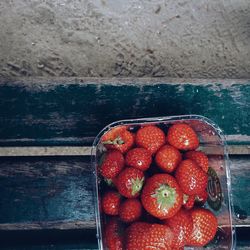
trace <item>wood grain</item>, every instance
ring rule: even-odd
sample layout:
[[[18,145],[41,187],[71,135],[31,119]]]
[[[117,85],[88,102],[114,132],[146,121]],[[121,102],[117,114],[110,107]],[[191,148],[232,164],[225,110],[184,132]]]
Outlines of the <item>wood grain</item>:
[[[4,249],[9,250],[25,249],[36,250],[50,249],[55,250],[97,249],[97,243],[95,239],[95,225],[93,192],[91,187],[93,180],[92,171],[89,157],[77,156],[65,157],[61,156],[47,157],[1,157],[0,168],[1,195],[0,212],[0,240],[1,246],[6,245]],[[233,222],[236,227],[236,231],[238,236],[238,242],[237,249],[248,249],[248,244],[246,240],[249,233],[250,221],[249,217],[250,199],[246,195],[242,200],[242,194],[249,192],[248,188],[250,179],[249,164],[249,156],[231,156],[232,189],[235,208],[237,207],[238,217],[234,215]],[[74,230],[81,230],[77,235]],[[67,237],[70,242],[64,242]],[[67,235],[61,235],[63,231]],[[42,231],[42,236],[38,233]],[[50,239],[50,244],[46,243]],[[79,243],[75,244],[72,241]]]
[[[18,145],[83,145],[86,137],[94,137],[105,126],[111,122],[122,119],[189,114],[196,114],[208,117],[220,126],[226,135],[250,135],[249,129],[250,119],[250,111],[250,80],[177,80],[160,78],[150,79],[64,79],[49,80],[37,79],[25,80],[1,80],[0,85],[0,145]]]
[[[94,182],[93,173],[90,165],[89,150],[95,136],[102,128],[111,122],[122,119],[189,114],[203,115],[211,119],[221,127],[230,143],[232,184],[232,193],[235,211],[233,222],[236,226],[240,236],[248,234],[250,226],[250,199],[248,195],[249,191],[250,173],[249,165],[250,121],[250,80],[210,80],[166,79],[162,78],[148,79],[94,79],[60,78],[51,80],[26,78],[17,80],[13,79],[0,79],[0,145],[6,148],[1,148],[0,169],[0,241],[4,240],[6,232],[9,236],[8,246],[16,236],[26,233],[26,243],[30,238],[32,233],[45,232],[44,239],[50,235],[52,231],[59,233],[60,243],[64,237],[60,232],[70,232],[78,229],[84,234],[91,230],[92,239],[95,234],[94,195],[92,187]],[[69,244],[50,246],[51,249],[93,249],[97,247],[95,241],[91,243],[87,236],[78,244]],[[50,249],[40,241],[40,246],[26,246],[22,249]],[[237,249],[246,249],[246,236],[244,240],[240,239]],[[44,146],[42,149],[38,147],[24,148],[19,146]]]
[[[39,146],[31,146],[27,147],[23,146],[24,147],[0,147],[0,157],[6,157],[29,156],[90,156],[92,147],[82,146],[49,146],[45,147]],[[229,145],[228,147],[228,151],[229,155],[250,155],[250,146],[248,145]],[[215,150],[208,147],[203,147],[202,150],[207,154],[218,154],[221,152],[216,152]]]
[[[53,228],[86,228],[87,226],[93,228],[94,215],[93,200],[93,182],[94,180],[88,158],[84,160],[80,158],[66,158],[32,157],[18,157],[14,160],[13,158],[1,158],[0,167],[0,181],[1,185],[0,194],[1,198],[0,203],[0,224],[0,228],[7,230],[8,226],[12,231],[15,224],[17,229],[30,229],[34,228],[38,229]]]
[[[95,228],[95,224],[93,187],[94,177],[89,157],[58,157],[31,157],[1,158],[0,167],[0,180],[2,188],[0,190],[1,199],[0,208],[0,230],[30,230],[34,229],[38,230],[43,229],[88,229]],[[234,216],[234,224],[239,227],[250,226],[250,197],[246,196],[242,200],[242,194],[250,192],[248,183],[250,182],[249,157],[245,156],[231,157],[232,190],[234,205],[239,216]],[[242,214],[246,216],[241,219]]]

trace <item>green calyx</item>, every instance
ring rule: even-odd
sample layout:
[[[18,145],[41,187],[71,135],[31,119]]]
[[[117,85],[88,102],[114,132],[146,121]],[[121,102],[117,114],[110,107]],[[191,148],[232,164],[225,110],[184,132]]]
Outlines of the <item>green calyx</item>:
[[[109,186],[114,186],[112,179],[104,178],[104,180],[107,184]]]
[[[154,194],[152,194],[152,197],[156,198],[158,206],[160,210],[167,210],[174,206],[174,205],[176,201],[176,191],[175,189],[171,187],[166,184],[162,184],[158,189],[157,188]]]
[[[108,145],[121,145],[125,143],[121,137],[119,136],[113,140],[110,140],[104,141],[101,143]]]
[[[142,188],[144,182],[144,178],[141,179],[137,177],[136,179],[132,179],[131,181],[132,185],[132,192],[131,192],[133,196],[137,194]]]

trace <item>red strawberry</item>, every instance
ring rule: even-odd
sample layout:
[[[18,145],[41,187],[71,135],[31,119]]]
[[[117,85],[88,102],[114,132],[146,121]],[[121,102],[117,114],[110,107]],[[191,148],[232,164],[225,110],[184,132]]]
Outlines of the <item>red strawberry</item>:
[[[204,205],[206,203],[208,196],[208,194],[206,190],[203,191],[203,192],[197,195],[196,194],[195,201],[196,203],[200,205]]]
[[[159,128],[155,126],[151,125],[150,126],[146,126],[139,129],[136,134],[136,142],[137,146],[142,147],[150,151],[151,154],[155,154],[158,149],[165,144],[165,135],[163,131]]]
[[[166,146],[161,147],[156,154],[155,160],[157,165],[164,171],[169,173],[173,172],[182,159],[181,153],[175,148],[174,147],[169,145],[164,145]]]
[[[173,234],[169,227],[165,225],[156,224],[152,224],[141,222],[135,222],[127,229],[126,248],[128,250],[146,250],[150,249],[165,250],[172,250],[172,247],[171,247],[173,239]]]
[[[120,194],[127,198],[134,198],[138,196],[139,196],[141,190],[144,182],[144,175],[142,171],[134,168],[128,167],[127,167],[119,174],[116,180],[116,186]]]
[[[197,135],[193,129],[188,125],[186,124],[182,124],[178,123],[180,124],[175,124],[170,127],[167,134],[167,142],[178,149],[183,150],[193,150],[199,147],[199,140]]]
[[[187,244],[193,246],[204,246],[211,241],[214,237],[216,233],[218,225],[217,219],[214,214],[210,211],[206,209],[202,208],[196,208],[191,211],[191,215],[193,220],[193,230],[191,235]]]
[[[111,179],[118,175],[121,170],[123,169],[125,162],[124,158],[121,152],[117,150],[110,150],[112,151],[108,151],[104,156],[103,161],[101,164],[100,168],[100,172],[102,176],[108,179]]]
[[[124,201],[120,206],[119,213],[120,219],[124,222],[129,223],[137,220],[141,217],[142,211],[142,206],[139,200],[134,198],[132,198]]]
[[[160,219],[165,219],[171,217],[178,212],[182,205],[183,199],[183,194],[180,188],[175,179],[171,176],[167,174],[155,174],[147,180],[142,192],[141,197],[142,204],[146,211],[156,217]]]
[[[134,148],[127,152],[125,160],[127,166],[133,167],[139,169],[143,171],[147,170],[149,168],[152,161],[152,159],[151,155],[149,151],[143,148]]]
[[[204,191],[207,185],[208,178],[207,174],[193,161],[188,159],[182,161],[176,171],[175,175],[176,179],[182,190],[185,194],[192,195],[198,194]]]
[[[102,136],[101,141],[105,146],[108,149],[116,149],[122,152],[123,153],[127,152],[133,145],[134,141],[134,137],[132,133],[128,131],[127,130],[126,126],[118,126],[113,128],[107,132]]]
[[[208,172],[209,162],[208,163],[208,158],[203,152],[199,151],[190,151],[186,153],[184,154],[186,155],[184,155],[186,159],[190,159],[196,162],[198,165],[200,167],[204,170],[202,171]]]
[[[124,232],[122,224],[114,217],[108,222],[105,228],[104,235],[104,241],[106,244],[105,250],[106,248],[106,247],[110,250],[124,250]]]
[[[180,209],[174,216],[166,220],[164,220],[164,224],[165,223],[169,226],[172,231],[174,235],[174,237],[172,247],[174,247],[177,249],[185,246],[192,232],[193,227],[193,223],[191,215],[189,212],[183,209]]]
[[[195,201],[195,195],[189,195],[183,194],[183,205],[186,209],[190,210],[189,209],[193,208]]]
[[[119,211],[120,204],[121,198],[120,194],[118,192],[114,191],[109,191],[105,193],[102,198],[102,210],[105,214],[112,215],[118,215]]]
[[[135,222],[131,224],[126,230],[126,240],[132,236],[136,234],[141,235],[139,234],[143,234],[145,229],[150,225],[151,225],[150,223],[142,222]]]

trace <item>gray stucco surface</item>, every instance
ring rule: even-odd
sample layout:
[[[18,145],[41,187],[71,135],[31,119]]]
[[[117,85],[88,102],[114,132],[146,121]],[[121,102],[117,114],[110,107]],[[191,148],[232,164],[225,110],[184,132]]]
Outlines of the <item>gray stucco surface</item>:
[[[250,0],[170,0],[166,1],[160,0],[84,0],[0,0],[0,76],[95,76],[99,77],[124,76],[156,76],[206,78],[250,78]]]

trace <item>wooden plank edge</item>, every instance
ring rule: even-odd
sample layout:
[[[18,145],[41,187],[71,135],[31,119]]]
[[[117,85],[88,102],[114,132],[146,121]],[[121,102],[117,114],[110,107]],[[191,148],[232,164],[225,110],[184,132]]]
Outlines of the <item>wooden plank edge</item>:
[[[44,222],[20,223],[4,223],[0,224],[0,230],[6,230],[4,231],[13,230],[34,230],[53,229],[63,230],[76,229],[90,230],[94,230],[96,229],[96,225],[95,221],[74,221],[70,222],[66,221],[52,221],[50,222],[46,221],[48,222]]]
[[[24,146],[22,147],[0,147],[0,157],[4,157],[31,156],[90,156],[92,147],[84,146],[45,146],[47,147],[39,146]],[[250,155],[250,145],[229,145],[228,147],[228,151],[230,155]],[[221,154],[220,150],[217,151],[212,148],[207,147],[203,147],[204,152],[208,154]]]
[[[97,77],[54,77],[49,79],[46,77],[8,77],[0,79],[0,85],[4,85],[8,84],[22,86],[26,86],[32,88],[32,90],[39,89],[40,91],[44,87],[49,87],[51,88],[58,85],[84,84],[102,84],[119,86],[120,85],[136,85],[141,84],[145,85],[160,84],[185,84],[200,85],[220,84],[224,85],[225,88],[232,85],[237,84],[242,84],[244,85],[249,83],[250,79],[233,79],[213,78],[209,79],[191,78],[180,78],[158,77],[119,77],[121,78],[115,77],[101,77],[103,78]]]
[[[22,147],[0,147],[0,157],[22,156],[90,156],[91,154],[91,148],[93,147],[69,146],[51,146],[47,147],[39,146],[26,146]]]

